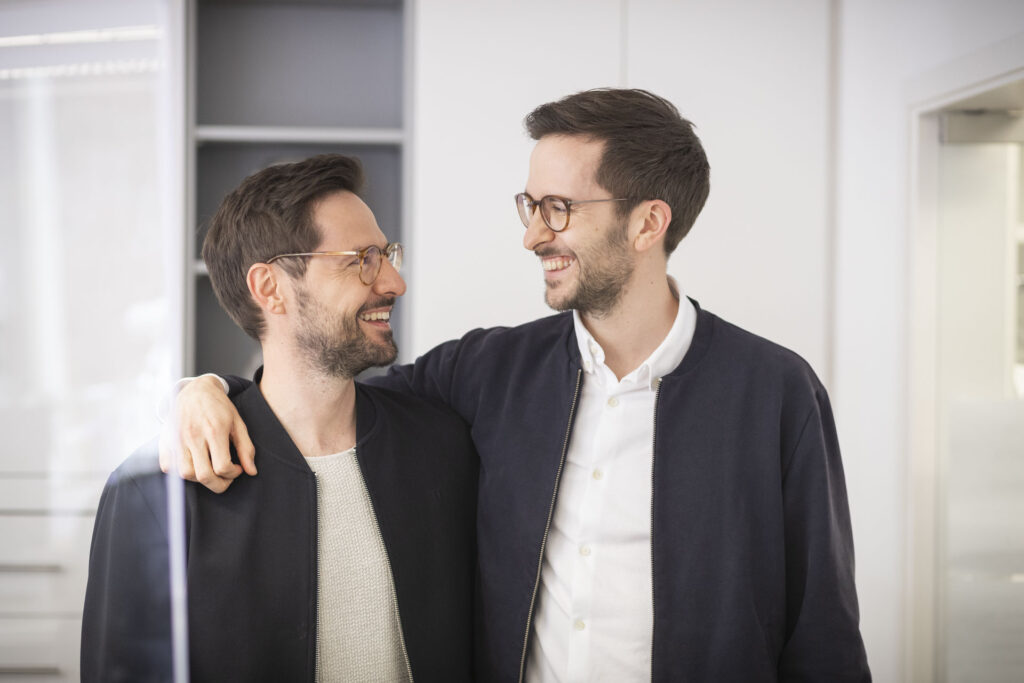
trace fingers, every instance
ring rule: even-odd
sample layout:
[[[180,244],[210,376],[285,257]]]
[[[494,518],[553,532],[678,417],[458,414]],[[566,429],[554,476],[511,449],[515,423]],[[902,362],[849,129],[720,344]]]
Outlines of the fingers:
[[[191,481],[196,481],[191,456],[185,448],[177,430],[171,423],[166,423],[162,429],[159,440],[159,465],[162,472],[176,474],[182,478]]]
[[[180,473],[183,478],[198,482],[217,493],[223,492],[245,469],[231,461],[230,442],[234,440],[238,442],[239,425],[246,445],[245,456],[255,475],[253,448],[236,409],[217,381],[210,378],[200,378],[187,384],[178,395],[176,402],[176,423],[181,431],[171,443],[181,443],[180,456],[170,459],[180,461]]]
[[[207,488],[216,493],[221,493],[227,489],[233,481],[233,479],[218,476],[214,471],[211,460],[208,453],[204,451],[201,453],[191,453],[191,458],[188,459],[194,467],[194,479]]]
[[[234,478],[221,476],[215,469],[212,452],[218,447],[212,445],[218,442],[217,431],[208,420],[200,419],[198,423],[194,421],[190,421],[183,425],[180,437],[183,445],[180,470],[180,475],[185,479],[198,482],[212,491],[220,493],[227,489]],[[225,453],[219,456],[221,460],[220,467],[230,472],[232,468],[242,469],[231,464],[229,454]],[[221,451],[226,451],[226,436],[221,447]],[[227,458],[228,468],[224,468],[223,457]]]
[[[213,474],[223,479],[233,479],[239,476],[243,471],[241,467],[231,461],[229,437],[227,433],[214,432],[206,434]]]
[[[177,459],[177,472],[181,478],[189,481],[198,482],[193,464],[191,452],[185,447]]]
[[[248,435],[247,429],[241,418],[236,415],[232,425],[231,436],[231,441],[234,443],[236,452],[242,469],[251,476],[257,475],[257,471],[255,463],[255,449],[253,444]]]

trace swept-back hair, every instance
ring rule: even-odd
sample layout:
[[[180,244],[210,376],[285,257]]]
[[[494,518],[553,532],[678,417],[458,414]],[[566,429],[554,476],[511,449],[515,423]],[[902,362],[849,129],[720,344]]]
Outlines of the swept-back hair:
[[[584,91],[538,107],[525,118],[525,126],[530,136],[537,141],[548,135],[580,136],[605,143],[595,181],[614,196],[628,198],[632,201],[616,203],[620,215],[625,216],[641,201],[655,199],[664,200],[672,210],[672,219],[667,229],[664,244],[666,253],[670,254],[692,227],[708,196],[710,169],[703,147],[690,122],[682,117],[670,102],[645,90],[604,88]]]
[[[360,194],[364,183],[362,167],[357,159],[337,154],[323,154],[298,162],[273,165],[246,178],[239,187],[227,195],[211,220],[202,251],[214,291],[222,307],[248,336],[259,340],[266,328],[262,312],[251,297],[246,281],[249,268],[255,263],[265,262],[278,254],[313,252],[323,238],[312,217],[320,200],[333,193],[343,191]],[[306,271],[306,261],[302,259],[283,259],[279,264],[293,277],[302,278]]]

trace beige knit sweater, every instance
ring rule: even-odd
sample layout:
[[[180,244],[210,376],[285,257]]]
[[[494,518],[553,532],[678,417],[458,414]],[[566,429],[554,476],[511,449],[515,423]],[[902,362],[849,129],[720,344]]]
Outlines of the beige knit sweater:
[[[317,643],[317,681],[323,683],[338,681],[410,681],[410,673],[407,664],[392,576],[383,542],[353,448],[338,454],[305,459],[318,479],[319,565]]]

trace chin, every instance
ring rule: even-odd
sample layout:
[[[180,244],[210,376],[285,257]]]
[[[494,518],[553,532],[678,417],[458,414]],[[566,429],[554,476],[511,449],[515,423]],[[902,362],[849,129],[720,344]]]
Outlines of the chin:
[[[395,362],[397,358],[398,354],[397,346],[389,336],[389,343],[385,346],[381,346],[381,352],[378,358],[377,367],[385,367]]]
[[[554,310],[559,311],[571,310],[574,297],[572,293],[566,292],[564,286],[559,287],[558,285],[552,286],[549,283],[545,292],[545,302],[548,307]]]
[[[549,308],[561,312],[570,310],[574,307],[571,302],[561,298],[546,297],[545,301]]]

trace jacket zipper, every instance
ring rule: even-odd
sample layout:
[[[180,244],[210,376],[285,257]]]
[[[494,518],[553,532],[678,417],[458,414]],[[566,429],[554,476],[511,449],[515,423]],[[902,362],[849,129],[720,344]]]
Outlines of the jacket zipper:
[[[316,545],[316,579],[314,621],[315,642],[314,657],[314,665],[313,669],[314,675],[313,681],[318,682],[318,672],[319,664],[318,655],[320,648],[320,631],[319,618],[320,590],[320,578],[321,572],[320,568],[321,552],[319,540],[319,503],[321,495],[321,485],[318,477],[314,471],[315,491],[316,497],[314,501],[315,524],[314,527],[314,537]]]
[[[577,404],[582,378],[582,369],[578,369],[575,390],[571,406],[559,464],[556,475],[549,511],[538,558],[537,571],[529,608],[524,637],[519,676],[519,683],[524,680],[528,644],[536,598],[540,583],[544,551],[549,533],[561,475],[567,455],[567,449],[572,429],[575,410]]]
[[[654,682],[654,611],[655,607],[654,594],[654,536],[655,494],[654,467],[656,455],[657,431],[657,412],[662,380],[658,378],[654,402],[652,442],[651,494],[650,519],[650,542],[652,590],[652,621],[651,644],[651,681]]]
[[[380,546],[384,551],[384,555],[390,579],[391,594],[398,626],[398,634],[409,683],[413,682],[413,676],[411,666],[405,642],[401,616],[397,598],[397,591],[395,587],[393,571],[386,545],[379,527],[379,523],[371,496],[360,466],[359,471],[361,483],[369,501],[375,529],[380,542]]]

